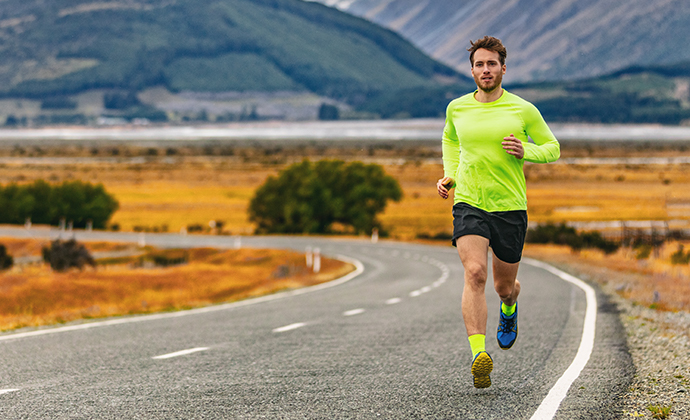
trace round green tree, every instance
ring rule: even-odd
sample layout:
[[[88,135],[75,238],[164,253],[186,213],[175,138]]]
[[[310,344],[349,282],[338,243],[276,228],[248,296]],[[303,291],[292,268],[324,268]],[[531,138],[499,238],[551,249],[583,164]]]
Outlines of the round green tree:
[[[373,229],[381,226],[376,216],[384,210],[389,200],[398,201],[402,198],[402,190],[396,179],[386,174],[380,165],[355,162],[347,164],[337,160],[321,161],[314,163],[306,160],[291,166],[280,172],[278,176],[270,176],[265,183],[257,189],[249,207],[249,220],[257,224],[257,233],[329,233],[335,223],[350,227],[357,233],[371,233]]]

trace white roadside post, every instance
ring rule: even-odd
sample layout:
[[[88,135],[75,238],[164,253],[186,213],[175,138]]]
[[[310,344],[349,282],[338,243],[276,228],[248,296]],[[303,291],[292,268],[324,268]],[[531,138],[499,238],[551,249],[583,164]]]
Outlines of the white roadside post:
[[[143,232],[141,232],[139,236],[138,245],[140,248],[144,248],[146,245],[145,233]]]
[[[88,220],[86,224],[86,228],[87,232],[92,232],[93,228],[93,224],[92,220]]]
[[[236,249],[240,249],[241,247],[241,236],[235,236],[234,244],[234,248]]]
[[[27,230],[31,229],[32,224],[31,219],[30,217],[27,217],[25,221],[25,229],[27,229]]]
[[[371,242],[373,243],[378,243],[379,233],[377,228],[373,228],[372,231]]]
[[[314,254],[313,259],[314,257],[313,266],[313,272],[316,273],[320,273],[321,263],[320,248],[315,248],[314,250]]]
[[[307,246],[306,249],[306,266],[309,268],[311,268],[313,264],[313,259],[312,248],[309,246]]]

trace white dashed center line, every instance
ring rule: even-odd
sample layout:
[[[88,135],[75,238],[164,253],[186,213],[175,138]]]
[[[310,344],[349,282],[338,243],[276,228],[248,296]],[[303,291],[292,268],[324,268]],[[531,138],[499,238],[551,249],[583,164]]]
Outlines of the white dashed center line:
[[[391,305],[396,304],[401,302],[401,299],[399,298],[390,298],[392,299],[389,299],[385,302],[387,305]]]
[[[196,347],[198,348],[189,349],[176,352],[162,355],[153,357],[151,358],[156,360],[163,359],[173,358],[176,357],[191,354],[197,352],[208,350],[208,347]]]
[[[276,333],[280,333],[300,328],[306,326],[306,324],[304,323],[295,323],[289,325],[273,329],[272,332]]]
[[[0,390],[0,395],[9,393],[19,391],[19,389],[4,389]]]
[[[365,309],[359,308],[357,309],[355,309],[347,311],[343,313],[343,316],[352,316],[360,314],[365,312]]]

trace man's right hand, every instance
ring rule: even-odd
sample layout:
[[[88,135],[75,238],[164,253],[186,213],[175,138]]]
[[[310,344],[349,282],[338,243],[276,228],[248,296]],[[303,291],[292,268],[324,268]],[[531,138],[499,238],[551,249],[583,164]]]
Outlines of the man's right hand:
[[[452,178],[448,177],[444,177],[437,181],[437,189],[438,193],[443,199],[447,199],[449,196],[449,190],[455,186],[455,182]]]

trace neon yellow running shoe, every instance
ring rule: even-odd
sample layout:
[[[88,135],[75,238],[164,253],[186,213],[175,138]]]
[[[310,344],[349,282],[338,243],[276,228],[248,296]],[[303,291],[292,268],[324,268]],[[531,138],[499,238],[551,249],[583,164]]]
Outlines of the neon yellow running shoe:
[[[487,388],[491,386],[490,374],[493,369],[493,361],[490,355],[485,351],[480,351],[474,358],[472,364],[471,371],[474,378],[474,388]]]

